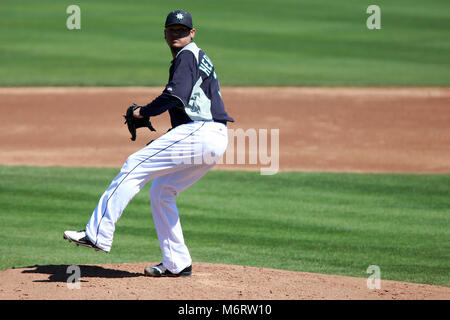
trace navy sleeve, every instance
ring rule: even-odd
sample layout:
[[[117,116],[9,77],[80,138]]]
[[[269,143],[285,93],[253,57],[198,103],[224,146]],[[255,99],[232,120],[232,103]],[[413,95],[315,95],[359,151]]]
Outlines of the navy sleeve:
[[[191,93],[194,86],[195,82],[198,77],[198,70],[196,58],[192,52],[188,50],[181,52],[174,60],[171,67],[169,81],[163,93],[173,96],[177,98],[182,102],[184,106],[188,105]]]
[[[180,102],[176,97],[174,97],[163,93],[150,103],[145,106],[141,107],[139,111],[140,115],[144,117],[156,116],[166,111],[167,110],[172,108],[181,103]]]

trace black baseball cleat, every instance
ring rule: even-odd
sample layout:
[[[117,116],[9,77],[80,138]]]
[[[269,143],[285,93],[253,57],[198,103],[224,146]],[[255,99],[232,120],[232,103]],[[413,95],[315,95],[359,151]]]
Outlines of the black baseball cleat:
[[[144,269],[144,273],[146,276],[157,277],[187,277],[192,275],[192,267],[191,265],[187,267],[180,272],[175,274],[171,272],[160,263],[160,264],[153,266],[149,266]]]
[[[84,229],[81,231],[65,231],[63,235],[63,239],[65,239],[76,244],[78,246],[83,246],[92,248],[98,251],[100,250],[106,252],[108,252],[98,247],[89,240]]]

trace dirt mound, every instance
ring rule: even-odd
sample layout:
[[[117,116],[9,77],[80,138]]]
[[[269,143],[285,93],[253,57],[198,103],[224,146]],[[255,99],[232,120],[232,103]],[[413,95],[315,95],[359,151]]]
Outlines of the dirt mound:
[[[380,289],[368,289],[366,279],[350,277],[318,274],[241,266],[204,263],[193,263],[193,276],[186,278],[154,278],[143,276],[143,270],[146,265],[155,263],[133,263],[131,264],[81,265],[79,288],[68,288],[77,284],[69,278],[76,273],[65,265],[56,265],[38,266],[0,271],[0,299],[73,300],[81,299],[86,300],[113,299],[130,300],[166,300],[170,299],[185,300],[268,300],[299,300],[303,299],[320,300],[387,299],[450,299],[450,288],[437,286],[382,280]]]

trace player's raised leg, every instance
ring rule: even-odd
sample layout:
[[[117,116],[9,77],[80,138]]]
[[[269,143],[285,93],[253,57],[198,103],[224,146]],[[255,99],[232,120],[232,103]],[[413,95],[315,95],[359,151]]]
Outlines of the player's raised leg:
[[[194,148],[196,144],[191,142],[196,133],[201,127],[201,123],[196,124],[188,124],[180,126],[160,137],[144,148],[129,156],[119,173],[101,197],[86,227],[86,235],[95,245],[105,251],[109,251],[111,247],[116,223],[126,207],[131,200],[144,186],[149,181],[160,176],[174,172],[188,165]]]

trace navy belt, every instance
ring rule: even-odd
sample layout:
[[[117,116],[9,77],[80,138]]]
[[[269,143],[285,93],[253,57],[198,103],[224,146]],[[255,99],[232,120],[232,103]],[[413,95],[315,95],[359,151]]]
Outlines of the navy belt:
[[[226,127],[227,125],[227,121],[225,120],[214,120],[214,122],[216,122],[224,124]]]

